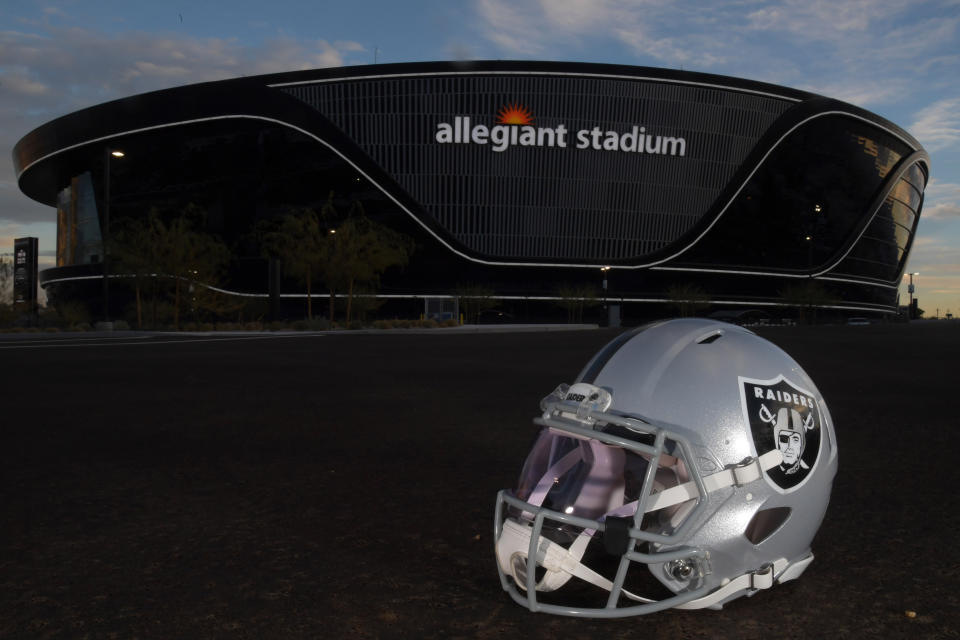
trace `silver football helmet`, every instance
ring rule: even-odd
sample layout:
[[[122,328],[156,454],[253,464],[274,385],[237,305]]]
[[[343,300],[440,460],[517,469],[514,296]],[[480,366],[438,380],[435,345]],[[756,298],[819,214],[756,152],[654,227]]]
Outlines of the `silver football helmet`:
[[[780,348],[742,327],[701,319],[658,322],[620,335],[597,353],[570,386],[561,385],[541,402],[542,416],[533,421],[542,427],[524,464],[516,489],[498,492],[495,522],[495,547],[501,584],[514,600],[534,611],[598,617],[620,617],[668,609],[720,608],[733,599],[797,578],[814,559],[809,546],[824,516],[837,466],[837,447],[832,421],[822,396],[802,368]]]

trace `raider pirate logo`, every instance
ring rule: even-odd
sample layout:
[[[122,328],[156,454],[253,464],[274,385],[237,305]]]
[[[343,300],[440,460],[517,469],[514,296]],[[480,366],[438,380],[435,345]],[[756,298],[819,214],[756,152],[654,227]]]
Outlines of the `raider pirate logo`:
[[[780,465],[767,471],[767,477],[780,491],[789,492],[803,483],[816,464],[819,456],[821,440],[822,420],[820,409],[813,394],[790,383],[782,375],[772,380],[754,380],[740,377],[742,404],[745,417],[750,425],[758,456],[777,448],[781,451],[782,461]]]

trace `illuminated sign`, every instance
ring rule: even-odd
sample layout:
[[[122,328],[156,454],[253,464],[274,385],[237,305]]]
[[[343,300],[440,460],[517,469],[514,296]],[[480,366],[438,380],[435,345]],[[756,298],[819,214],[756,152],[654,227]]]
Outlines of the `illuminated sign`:
[[[471,123],[471,116],[455,116],[452,122],[438,122],[435,137],[436,142],[443,144],[465,144],[488,145],[496,152],[502,152],[514,146],[525,146],[585,149],[679,156],[686,156],[686,139],[681,137],[656,135],[647,132],[646,127],[634,124],[629,131],[602,130],[599,126],[571,131],[563,124],[552,127],[534,126],[533,115],[525,108],[515,103],[500,109],[495,126]]]
[[[14,254],[15,258],[14,271],[14,303],[21,304],[36,305],[37,298],[38,239],[32,237],[14,239]]]

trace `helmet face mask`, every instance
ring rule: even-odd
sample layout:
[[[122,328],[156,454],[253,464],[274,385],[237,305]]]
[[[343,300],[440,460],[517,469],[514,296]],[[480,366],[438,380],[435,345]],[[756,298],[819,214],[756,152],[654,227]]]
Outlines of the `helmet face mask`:
[[[808,545],[823,515],[837,461],[831,421],[817,392],[805,392],[803,406],[787,407],[794,397],[783,390],[776,401],[765,395],[775,384],[801,390],[813,388],[805,373],[796,383],[770,375],[770,362],[753,370],[745,357],[717,394],[696,387],[711,381],[717,358],[730,359],[730,349],[752,352],[753,360],[772,360],[776,366],[803,371],[775,346],[738,327],[699,319],[650,325],[618,339],[595,356],[572,386],[561,385],[541,402],[542,415],[533,421],[542,427],[524,464],[516,489],[498,493],[495,523],[495,549],[502,586],[514,600],[534,611],[600,617],[635,615],[671,608],[718,608],[733,599],[799,576],[813,558]],[[669,415],[677,392],[670,384],[673,379],[684,381],[686,397],[702,399],[698,422],[690,420],[690,404]],[[803,463],[803,477],[780,485],[769,476]],[[751,420],[748,392],[767,409]],[[725,349],[700,350],[720,343],[718,333],[728,338]]]

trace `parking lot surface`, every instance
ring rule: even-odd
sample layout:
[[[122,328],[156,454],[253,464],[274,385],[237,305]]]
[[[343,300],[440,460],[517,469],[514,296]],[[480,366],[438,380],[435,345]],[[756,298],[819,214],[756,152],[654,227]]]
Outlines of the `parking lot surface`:
[[[500,588],[491,547],[495,491],[513,485],[536,428],[531,423],[541,397],[574,377],[592,354],[619,332],[610,330],[522,333],[412,333],[252,336],[59,335],[0,338],[0,394],[5,408],[0,430],[0,638],[157,637],[540,638],[931,638],[960,636],[960,572],[957,458],[960,323],[933,322],[904,325],[773,327],[757,331],[786,349],[816,381],[835,419],[841,464],[826,520],[814,543],[815,561],[801,579],[732,603],[721,611],[668,611],[640,618],[603,621],[534,614],[513,603]]]

